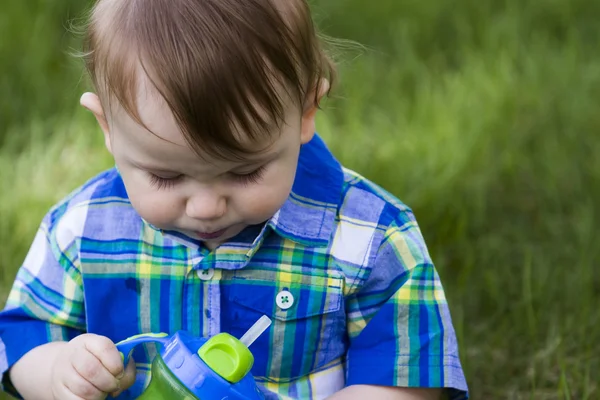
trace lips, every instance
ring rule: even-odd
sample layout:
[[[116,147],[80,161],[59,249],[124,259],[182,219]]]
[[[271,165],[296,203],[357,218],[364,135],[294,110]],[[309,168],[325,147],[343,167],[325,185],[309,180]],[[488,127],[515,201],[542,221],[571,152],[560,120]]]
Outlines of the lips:
[[[196,234],[200,239],[205,240],[215,239],[221,236],[225,233],[226,229],[223,229],[218,231],[212,232],[196,232]]]

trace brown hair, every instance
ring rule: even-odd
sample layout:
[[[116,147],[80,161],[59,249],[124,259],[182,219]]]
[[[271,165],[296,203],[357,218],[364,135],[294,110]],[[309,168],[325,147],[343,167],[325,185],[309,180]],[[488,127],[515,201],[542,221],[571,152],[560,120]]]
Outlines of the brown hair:
[[[167,103],[189,144],[199,153],[238,158],[248,153],[241,141],[241,131],[244,138],[255,141],[272,133],[283,121],[286,94],[301,107],[310,102],[318,106],[318,90],[323,79],[334,80],[335,67],[323,50],[315,30],[306,0],[98,0],[92,11],[84,47],[85,63],[93,83],[107,107],[111,99],[116,99],[131,117],[141,124],[136,102],[140,67]]]

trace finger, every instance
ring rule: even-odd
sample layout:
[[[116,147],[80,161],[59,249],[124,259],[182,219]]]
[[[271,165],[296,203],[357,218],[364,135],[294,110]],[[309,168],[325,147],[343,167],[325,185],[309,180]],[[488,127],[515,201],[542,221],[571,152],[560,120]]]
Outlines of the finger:
[[[106,398],[106,394],[104,393],[83,377],[78,373],[78,372],[74,371],[69,375],[69,379],[63,383],[67,391],[74,396],[73,399],[92,400],[103,400]],[[62,400],[62,396],[60,399]]]
[[[76,372],[83,378],[99,390],[107,393],[119,389],[118,381],[105,367],[97,357],[85,349],[82,349],[74,353],[71,359],[71,363]]]
[[[135,383],[136,379],[136,366],[135,362],[132,357],[130,360],[125,370],[125,374],[124,375],[120,380],[120,387],[123,391],[124,390],[130,387]]]
[[[109,338],[98,335],[90,335],[89,339],[84,342],[85,348],[98,359],[111,374],[116,377],[124,372],[124,366],[121,356],[116,346]]]
[[[131,357],[123,375],[119,381],[120,389],[116,391],[111,393],[111,397],[115,398],[121,394],[125,390],[132,386],[136,380],[136,374],[137,374],[135,361]]]

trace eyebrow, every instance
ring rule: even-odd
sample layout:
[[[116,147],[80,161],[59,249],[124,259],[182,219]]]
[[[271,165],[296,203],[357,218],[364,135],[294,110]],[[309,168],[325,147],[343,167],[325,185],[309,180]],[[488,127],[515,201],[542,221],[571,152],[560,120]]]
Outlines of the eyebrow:
[[[234,165],[228,168],[224,168],[227,170],[234,170],[246,166],[253,166],[267,163],[277,158],[283,151],[283,149],[278,149],[274,151],[268,151],[272,149],[270,146],[266,151],[254,156],[251,154],[252,159],[249,158],[239,162],[232,162]],[[143,162],[139,162],[135,160],[129,160],[133,165],[140,169],[152,172],[165,173],[179,173],[177,170],[168,168],[155,166],[147,164]]]
[[[131,160],[131,163],[136,167],[140,169],[152,172],[165,173],[177,173],[177,171],[173,169],[167,169],[162,167],[158,167],[150,165],[148,165]]]
[[[255,155],[251,155],[246,159],[244,161],[240,161],[239,164],[249,165],[260,164],[270,161],[274,159],[279,156],[283,149],[278,149],[274,151],[271,150],[273,149],[269,149],[262,153]]]

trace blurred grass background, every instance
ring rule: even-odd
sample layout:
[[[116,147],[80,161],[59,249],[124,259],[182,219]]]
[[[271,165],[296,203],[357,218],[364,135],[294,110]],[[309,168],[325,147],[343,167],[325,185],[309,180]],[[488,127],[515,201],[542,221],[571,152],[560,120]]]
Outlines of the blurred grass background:
[[[474,399],[600,399],[600,274],[597,269],[600,256],[599,219],[600,183],[600,2],[589,0],[377,0],[313,0],[313,6],[320,29],[332,36],[354,40],[366,46],[367,52],[347,51],[340,58],[341,86],[320,115],[318,128],[340,160],[390,190],[414,209],[445,285],[461,347],[461,356]],[[58,199],[101,169],[112,166],[92,117],[78,108],[78,97],[87,86],[80,63],[67,54],[79,46],[79,40],[66,29],[70,20],[82,18],[90,0],[4,0],[0,10],[0,296],[2,304],[43,214]]]

